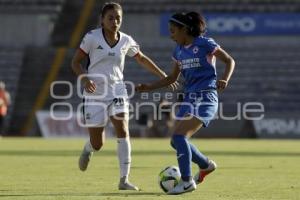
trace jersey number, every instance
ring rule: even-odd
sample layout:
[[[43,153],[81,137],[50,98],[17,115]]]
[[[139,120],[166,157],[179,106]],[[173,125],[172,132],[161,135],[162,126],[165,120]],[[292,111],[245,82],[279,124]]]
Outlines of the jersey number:
[[[114,98],[113,101],[116,107],[117,106],[123,106],[124,104],[124,99],[122,98]]]

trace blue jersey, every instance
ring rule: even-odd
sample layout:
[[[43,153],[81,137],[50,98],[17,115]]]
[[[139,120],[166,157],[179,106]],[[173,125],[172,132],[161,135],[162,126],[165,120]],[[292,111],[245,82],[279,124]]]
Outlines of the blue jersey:
[[[184,92],[195,92],[203,90],[212,89],[216,89],[216,80],[217,78],[215,64],[215,57],[211,54],[220,46],[212,39],[201,36],[196,38],[191,45],[185,46],[177,45],[173,53],[173,58],[178,63],[185,81],[184,84]]]

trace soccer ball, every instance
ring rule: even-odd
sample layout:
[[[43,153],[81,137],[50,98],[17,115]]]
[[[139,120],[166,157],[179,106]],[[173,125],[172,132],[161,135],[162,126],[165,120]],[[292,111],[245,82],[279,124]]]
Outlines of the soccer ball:
[[[178,167],[176,166],[168,166],[159,173],[158,180],[159,185],[162,190],[166,193],[175,187],[178,183],[181,177],[180,171]]]

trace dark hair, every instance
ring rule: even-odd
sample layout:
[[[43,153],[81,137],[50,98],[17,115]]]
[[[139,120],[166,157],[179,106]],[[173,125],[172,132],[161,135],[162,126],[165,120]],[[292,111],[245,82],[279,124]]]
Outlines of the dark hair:
[[[114,9],[118,10],[122,10],[120,11],[123,12],[122,8],[120,4],[115,2],[108,2],[104,4],[101,11],[101,16],[104,17],[106,13],[110,10]]]
[[[196,12],[190,12],[186,13],[177,13],[173,15],[172,16],[169,21],[171,23],[178,27],[186,27],[188,30],[188,34],[194,37],[197,37],[204,34],[206,30],[206,24],[203,16],[200,14]]]

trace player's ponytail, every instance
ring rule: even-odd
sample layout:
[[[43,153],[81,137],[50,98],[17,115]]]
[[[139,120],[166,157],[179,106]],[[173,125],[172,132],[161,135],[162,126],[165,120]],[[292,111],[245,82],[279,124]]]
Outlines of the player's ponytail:
[[[203,16],[200,14],[196,12],[190,12],[186,14],[186,16],[189,22],[189,34],[195,37],[197,37],[204,34],[206,30],[206,24]]]
[[[195,37],[197,37],[204,34],[206,30],[206,24],[203,16],[200,14],[196,12],[190,12],[188,13],[177,13],[172,16],[169,21],[178,27],[186,27],[188,31],[187,33],[192,36]]]

